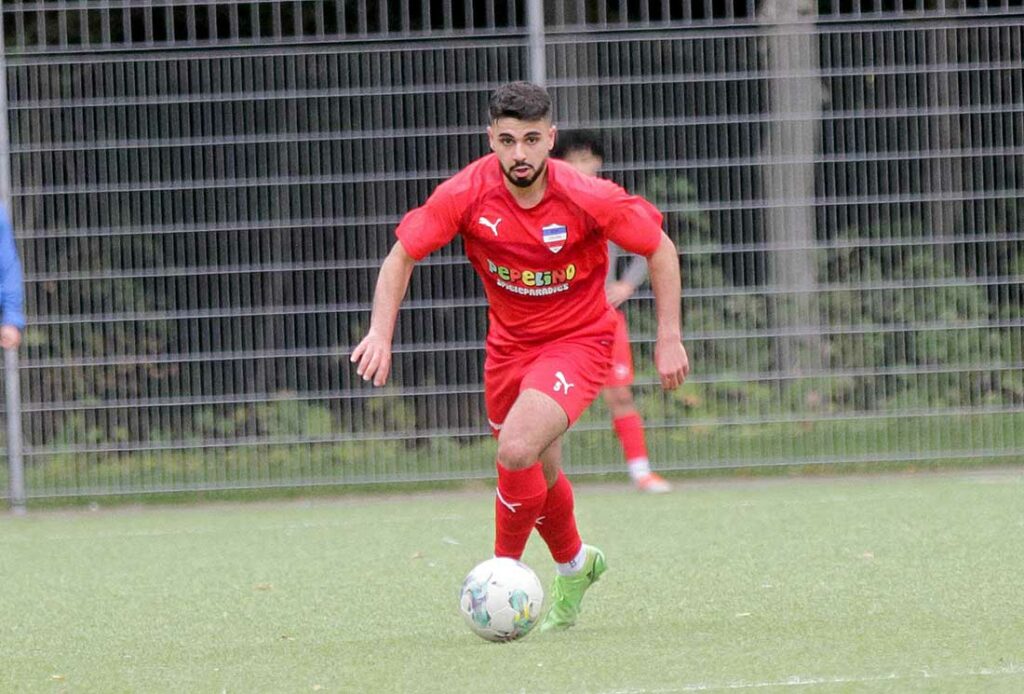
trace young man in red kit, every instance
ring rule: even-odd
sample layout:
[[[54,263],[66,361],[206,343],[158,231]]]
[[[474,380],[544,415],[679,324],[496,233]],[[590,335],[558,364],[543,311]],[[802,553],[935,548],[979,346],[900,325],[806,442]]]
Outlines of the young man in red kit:
[[[610,413],[614,430],[620,442],[631,479],[638,490],[654,494],[671,492],[671,484],[650,468],[643,421],[636,407],[631,388],[634,378],[634,370],[625,316],[621,310],[616,310],[618,325],[613,348],[613,362],[608,382],[602,394]],[[604,161],[604,152],[596,135],[586,131],[560,132],[552,156],[568,163],[582,173],[592,176],[598,175]],[[606,292],[609,303],[617,309],[632,296],[647,277],[647,264],[644,258],[634,255],[621,276],[616,273],[616,260],[622,251],[612,242],[609,246],[609,272],[606,284]]]
[[[489,305],[489,329],[486,342],[485,397],[489,422],[497,441],[497,471],[495,555],[520,559],[533,528],[538,530],[557,565],[550,608],[540,630],[567,628],[576,622],[584,593],[607,568],[602,551],[583,543],[575,523],[573,489],[561,469],[561,437],[606,384],[617,321],[603,289],[608,267],[607,241],[647,258],[658,318],[655,363],[664,389],[678,388],[690,369],[681,339],[679,263],[675,247],[661,229],[661,215],[651,204],[606,180],[584,176],[565,163],[548,159],[556,137],[548,93],[540,86],[517,81],[498,88],[490,99],[488,137],[493,151],[439,185],[423,206],[408,212],[395,230],[398,240],[380,268],[369,330],[350,357],[361,377],[379,387],[385,383],[391,366],[391,341],[397,314],[415,263],[461,234],[467,257],[482,280]]]

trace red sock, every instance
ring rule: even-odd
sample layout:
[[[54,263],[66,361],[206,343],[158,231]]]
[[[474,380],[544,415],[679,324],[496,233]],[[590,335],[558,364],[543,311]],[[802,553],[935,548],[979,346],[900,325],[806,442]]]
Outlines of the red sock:
[[[522,555],[537,518],[544,506],[547,495],[547,485],[540,462],[520,470],[509,470],[498,461],[497,465],[498,477],[497,492],[495,504],[495,556],[519,559]]]
[[[572,486],[561,470],[554,485],[548,489],[546,501],[537,520],[537,529],[548,546],[553,559],[559,563],[567,563],[576,557],[582,545],[574,514],[574,499]]]
[[[648,457],[642,419],[638,413],[634,413],[613,419],[613,426],[620,440],[626,461],[629,461]]]

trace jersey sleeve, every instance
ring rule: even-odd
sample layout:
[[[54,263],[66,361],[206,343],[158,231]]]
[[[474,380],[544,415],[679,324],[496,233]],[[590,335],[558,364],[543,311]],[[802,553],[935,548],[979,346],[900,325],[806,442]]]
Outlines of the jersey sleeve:
[[[556,173],[570,195],[596,222],[602,234],[609,240],[629,252],[646,257],[652,254],[660,244],[662,236],[662,215],[655,206],[642,197],[627,193],[621,186],[610,180],[581,175],[565,165],[559,165]]]
[[[459,197],[447,182],[439,186],[423,205],[408,212],[400,222],[395,231],[397,237],[409,255],[418,261],[451,241],[459,230],[462,210],[460,206]]]
[[[663,217],[655,206],[642,197],[629,194],[614,184],[618,194],[617,198],[609,198],[603,221],[599,219],[608,239],[627,251],[646,257],[652,254],[661,243]]]

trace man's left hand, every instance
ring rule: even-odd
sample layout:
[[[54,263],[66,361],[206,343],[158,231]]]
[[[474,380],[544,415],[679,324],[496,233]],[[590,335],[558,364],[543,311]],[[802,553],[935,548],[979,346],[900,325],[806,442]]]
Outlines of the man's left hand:
[[[683,384],[689,373],[690,367],[687,351],[681,341],[677,337],[665,338],[658,337],[655,344],[655,365],[659,374],[663,389],[672,390]]]

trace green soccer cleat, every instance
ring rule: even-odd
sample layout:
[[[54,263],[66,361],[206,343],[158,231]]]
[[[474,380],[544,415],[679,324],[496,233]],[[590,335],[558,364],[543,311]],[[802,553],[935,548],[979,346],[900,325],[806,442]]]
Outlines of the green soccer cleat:
[[[563,630],[574,625],[581,610],[581,603],[586,590],[608,569],[603,552],[596,547],[585,545],[586,557],[583,569],[574,576],[555,576],[551,593],[552,604],[540,627],[540,631]]]

